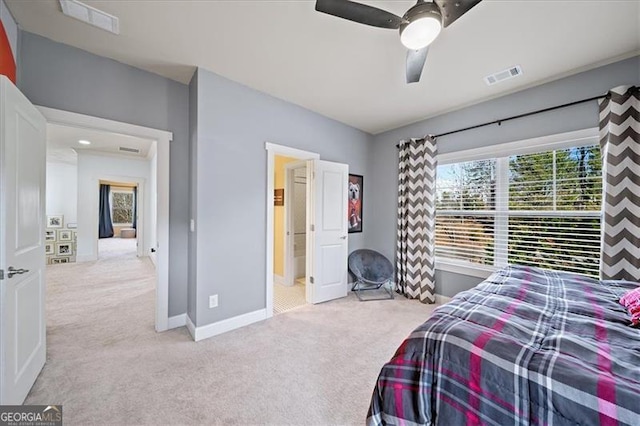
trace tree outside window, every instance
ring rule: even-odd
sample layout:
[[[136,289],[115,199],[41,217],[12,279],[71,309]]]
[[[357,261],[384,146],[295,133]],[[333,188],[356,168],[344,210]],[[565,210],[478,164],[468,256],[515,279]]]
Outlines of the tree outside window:
[[[122,192],[112,191],[112,222],[115,224],[132,224],[133,220],[133,192]]]

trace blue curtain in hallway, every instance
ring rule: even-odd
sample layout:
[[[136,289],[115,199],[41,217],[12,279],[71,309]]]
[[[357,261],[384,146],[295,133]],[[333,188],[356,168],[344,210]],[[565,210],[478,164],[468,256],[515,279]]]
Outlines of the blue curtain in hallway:
[[[133,215],[132,222],[132,227],[133,229],[137,229],[137,187],[136,185],[133,189],[133,210],[132,217]]]
[[[110,185],[101,184],[100,187],[99,222],[99,238],[108,238],[113,237],[114,233],[110,211],[109,197],[110,191]]]

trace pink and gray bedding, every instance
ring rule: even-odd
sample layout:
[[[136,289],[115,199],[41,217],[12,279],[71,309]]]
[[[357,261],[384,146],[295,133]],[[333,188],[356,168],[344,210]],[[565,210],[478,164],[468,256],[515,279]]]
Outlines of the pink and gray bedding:
[[[640,425],[640,330],[630,327],[629,314],[617,301],[635,284],[622,282],[602,282],[585,276],[521,266],[511,266],[497,272],[474,289],[459,294],[449,303],[436,309],[430,318],[407,338],[390,361],[383,367],[374,390],[367,420],[367,424],[508,425]]]

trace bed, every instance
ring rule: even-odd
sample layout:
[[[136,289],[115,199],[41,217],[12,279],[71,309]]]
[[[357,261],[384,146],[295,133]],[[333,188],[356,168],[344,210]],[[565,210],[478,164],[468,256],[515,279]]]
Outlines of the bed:
[[[391,424],[429,424],[449,426],[483,424],[492,425],[640,425],[640,329],[629,326],[629,314],[617,301],[623,294],[639,284],[618,281],[606,282],[574,274],[521,266],[511,266],[497,272],[475,288],[459,294],[449,303],[436,309],[430,318],[409,335],[380,373],[373,394],[367,419],[368,425]]]

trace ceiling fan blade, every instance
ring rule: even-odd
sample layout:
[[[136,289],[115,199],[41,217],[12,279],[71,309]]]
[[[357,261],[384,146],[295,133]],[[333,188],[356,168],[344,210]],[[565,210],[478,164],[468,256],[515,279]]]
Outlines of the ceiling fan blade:
[[[434,0],[434,1],[440,9],[443,19],[443,26],[446,28],[483,0]]]
[[[407,83],[414,83],[419,82],[424,66],[426,59],[428,51],[428,47],[417,50],[408,50],[406,60],[406,75]]]
[[[317,0],[315,8],[317,11],[352,21],[371,26],[392,29],[398,29],[403,21],[402,18],[384,10],[358,3],[352,2],[348,0]]]

